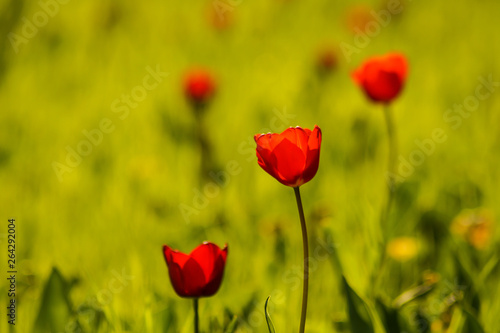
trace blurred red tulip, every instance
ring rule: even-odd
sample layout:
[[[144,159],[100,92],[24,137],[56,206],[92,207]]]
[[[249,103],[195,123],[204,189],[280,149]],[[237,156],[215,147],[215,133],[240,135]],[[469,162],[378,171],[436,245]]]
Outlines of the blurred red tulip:
[[[227,245],[221,250],[217,245],[209,242],[205,242],[196,248],[188,255],[172,249],[164,244],[163,249],[164,256],[168,267],[170,279],[176,293],[182,297],[192,297],[194,298],[211,296],[216,293],[220,286],[223,276],[226,260],[228,250]]]
[[[337,54],[333,48],[325,48],[318,53],[317,61],[317,65],[318,71],[322,74],[326,74],[332,71],[337,67],[338,63],[338,58]]]
[[[357,4],[359,5],[354,5],[348,8],[345,14],[345,18],[344,18],[346,26],[351,33],[357,34],[366,32],[366,28],[369,22],[373,21],[374,19],[371,13],[373,8],[367,5],[361,5]]]
[[[196,106],[204,105],[212,98],[215,93],[216,88],[216,84],[214,79],[209,71],[203,69],[191,70],[186,76],[184,83],[185,94],[189,101]]]
[[[235,14],[234,7],[222,1],[215,1],[206,3],[209,5],[207,15],[210,26],[211,24],[215,29],[219,31],[223,31],[229,29],[234,23],[235,18]]]
[[[492,237],[494,234],[494,230],[495,220],[492,212],[483,208],[479,208],[474,210],[468,209],[464,210],[457,216],[453,220],[450,227],[452,233],[458,235],[478,250],[484,250],[490,245]]]
[[[362,87],[366,95],[372,100],[376,102],[388,103],[398,96],[404,86],[407,75],[408,67],[406,57],[400,54],[394,53],[383,56],[371,58],[364,62],[357,70],[353,72],[352,76],[355,82]]]
[[[280,134],[274,133],[262,134],[258,134],[254,136],[257,146],[256,151],[259,165],[268,173],[286,186],[297,187],[306,183],[314,177],[318,169],[320,152],[321,138],[322,133],[319,127],[315,126],[313,131],[299,127],[291,127],[287,129]]]

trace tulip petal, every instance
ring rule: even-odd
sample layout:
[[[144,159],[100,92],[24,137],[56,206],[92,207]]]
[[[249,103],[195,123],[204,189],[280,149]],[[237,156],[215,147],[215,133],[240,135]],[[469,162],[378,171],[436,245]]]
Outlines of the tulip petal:
[[[384,63],[386,67],[383,68],[384,70],[393,72],[398,74],[399,77],[402,82],[406,79],[408,70],[408,65],[405,57],[401,54],[396,53],[394,54],[390,54],[386,57],[386,61]]]
[[[178,251],[173,251],[168,246],[164,246],[163,250],[166,262],[168,267],[169,275],[172,285],[177,294],[182,297],[197,297],[201,296],[202,287],[205,285],[205,277],[203,271],[196,261],[192,259],[187,255]]]
[[[277,162],[275,157],[270,150],[264,149],[263,149],[258,146],[256,151],[257,153],[258,160],[258,164],[269,174],[275,178],[279,178],[279,174],[276,168]]]
[[[276,169],[277,162],[276,161],[276,157],[272,155],[272,151],[278,143],[279,144],[283,139],[277,134],[269,133],[267,134],[255,135],[254,138],[257,144],[256,154],[257,156],[259,165],[268,173],[275,178],[279,177],[279,174]]]
[[[361,67],[352,72],[351,76],[355,83],[361,86],[363,85],[365,74],[365,69],[366,65],[364,63]]]
[[[281,138],[287,139],[293,144],[295,144],[298,148],[305,152],[307,148],[307,144],[309,136],[307,132],[303,129],[301,127],[297,126],[298,127],[292,128],[292,127],[287,129],[280,134]]]
[[[179,296],[183,297],[187,297],[189,296],[185,289],[184,280],[185,280],[183,274],[181,266],[174,262],[168,265],[168,270],[171,283],[175,291]]]
[[[173,250],[169,247],[165,245],[163,247],[163,251],[164,255],[167,265],[169,265],[173,262],[175,262],[181,266],[184,266],[185,262],[189,259],[189,256],[176,250]]]
[[[308,152],[308,155],[305,169],[302,176],[302,183],[306,183],[312,179],[316,174],[319,166],[319,159],[320,151],[319,149],[315,149]]]
[[[283,139],[284,138],[280,135],[275,133],[269,133],[265,134],[257,134],[253,137],[257,145],[264,149],[273,150]]]
[[[217,258],[214,262],[214,267],[213,271],[203,292],[205,296],[210,296],[216,293],[220,286],[223,278],[224,270],[226,261],[227,253],[227,245],[219,254]]]
[[[314,129],[309,138],[308,145],[308,149],[305,169],[303,173],[303,184],[309,181],[316,175],[319,165],[320,149],[322,137],[322,133],[320,128],[316,125]]]
[[[296,145],[291,142],[287,139],[284,139],[274,150],[272,154],[276,156],[277,164],[276,170],[278,170],[280,177],[280,181],[284,184],[290,186],[296,186],[297,182],[300,178],[303,171],[304,171],[306,159],[305,153]]]
[[[208,281],[214,269],[215,261],[220,255],[221,251],[218,246],[212,243],[206,242],[196,248],[191,252],[190,257],[196,261],[204,272],[205,280]]]
[[[189,258],[181,269],[180,272],[181,272],[182,284],[184,292],[184,297],[199,297],[203,296],[203,289],[206,284],[206,281],[203,270],[200,266],[198,262],[192,258]],[[173,264],[176,265],[176,263]]]
[[[368,95],[373,99],[379,101],[387,101],[391,100],[398,95],[402,87],[402,82],[398,73],[392,72],[382,71],[380,70],[375,73],[370,73],[371,75],[367,77],[366,84],[365,88]]]
[[[322,134],[321,129],[316,124],[313,131],[307,130],[310,132],[309,135],[307,145],[309,150],[313,150],[320,149],[322,138]]]
[[[164,246],[163,249],[165,260],[166,260],[172,284],[175,290],[179,294],[184,293],[184,284],[182,274],[182,268],[186,263],[189,259],[189,256],[185,254],[178,251],[174,250],[167,246]]]

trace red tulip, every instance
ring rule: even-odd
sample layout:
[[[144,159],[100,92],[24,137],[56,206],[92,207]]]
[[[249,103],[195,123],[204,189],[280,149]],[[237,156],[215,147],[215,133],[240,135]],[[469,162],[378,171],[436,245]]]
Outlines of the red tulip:
[[[348,8],[344,16],[345,24],[349,31],[354,34],[365,33],[370,22],[374,21],[374,18],[371,13],[374,9],[370,6],[366,5],[353,5]]]
[[[256,151],[259,165],[268,173],[284,185],[295,187],[305,184],[315,176],[319,165],[319,160],[321,140],[321,131],[319,127],[315,126],[313,131],[299,127],[289,128],[284,131],[280,134],[273,133],[263,134],[258,134],[254,136],[257,146]]]
[[[368,97],[372,100],[376,102],[388,103],[398,96],[404,86],[407,75],[408,67],[405,56],[398,54],[388,54],[384,56],[371,58],[366,61],[354,72],[352,76],[356,83],[361,86]]]
[[[208,14],[207,16],[210,24],[217,30],[221,31],[229,29],[234,23],[235,19],[235,11],[226,9],[227,5],[221,1],[217,6],[217,1],[213,2],[207,3],[208,7]],[[228,7],[231,9],[233,7]]]
[[[215,93],[216,87],[215,81],[210,72],[206,70],[202,69],[198,69],[190,72],[186,75],[184,84],[185,94],[190,102],[197,106],[202,105],[206,103],[212,98]]]
[[[321,50],[318,54],[317,62],[317,66],[318,70],[321,74],[325,74],[328,73],[332,71],[337,67],[338,63],[338,58],[336,53],[334,49],[329,48],[327,49]]]
[[[223,276],[226,260],[228,250],[227,245],[221,250],[217,245],[209,242],[205,242],[196,248],[188,255],[172,249],[164,244],[163,249],[164,256],[168,267],[170,279],[176,293],[182,297],[194,297],[194,298],[211,296],[216,293],[220,286]]]

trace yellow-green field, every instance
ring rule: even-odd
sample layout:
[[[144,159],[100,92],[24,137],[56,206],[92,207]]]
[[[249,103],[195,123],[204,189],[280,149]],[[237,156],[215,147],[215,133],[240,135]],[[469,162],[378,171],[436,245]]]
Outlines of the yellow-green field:
[[[152,1],[0,0],[0,203],[2,223],[0,229],[0,332],[193,332],[192,302],[175,295],[161,250],[163,243],[188,253],[204,240],[230,246],[224,280],[216,296],[200,299],[201,332],[268,332],[263,303],[271,295],[269,311],[277,332],[297,332],[300,318],[302,254],[300,225],[292,189],[282,185],[258,167],[252,135],[266,131],[280,132],[290,126],[321,127],[323,135],[320,164],[317,176],[301,188],[309,233],[311,257],[310,291],[306,332],[452,332],[500,332],[500,230],[498,226],[500,174],[500,44],[498,34],[499,1],[493,0],[453,2],[422,0],[352,2],[279,0]],[[388,145],[382,107],[369,101],[349,75],[365,58],[394,51],[407,55],[410,73],[403,92],[391,106],[395,121],[402,172],[388,219],[380,220],[387,198],[386,180]],[[198,124],[183,93],[183,77],[189,69],[200,66],[209,69],[217,80],[217,93]],[[398,10],[385,25],[370,14],[368,22],[378,29],[363,37],[348,28],[348,13],[361,13],[360,4],[378,13],[396,5]],[[16,325],[9,324],[8,226],[8,218],[15,218]],[[319,76],[317,69],[318,52],[326,48],[335,50],[339,62],[332,72]],[[211,151],[201,154],[197,135],[201,125]],[[121,97],[146,91],[125,110]],[[441,129],[446,139],[431,144],[434,130]],[[209,157],[212,174],[202,169],[201,156]],[[85,150],[86,156],[68,157],[68,150]],[[95,140],[91,143],[84,133],[99,133]],[[152,89],[141,89],[146,79]]]

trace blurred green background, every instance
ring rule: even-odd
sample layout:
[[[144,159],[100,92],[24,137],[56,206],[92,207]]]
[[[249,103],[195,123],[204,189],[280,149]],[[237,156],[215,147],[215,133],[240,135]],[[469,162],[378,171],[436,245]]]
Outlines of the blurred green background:
[[[254,155],[253,134],[271,130],[280,132],[289,126],[321,127],[323,134],[320,168],[314,180],[302,187],[312,255],[307,332],[369,332],[370,325],[379,332],[497,332],[500,307],[499,228],[495,228],[498,214],[500,91],[495,91],[455,128],[443,118],[448,109],[474,95],[480,77],[500,80],[498,30],[499,1],[452,1],[406,0],[400,4],[402,11],[359,47],[359,31],[375,18],[370,11],[387,10],[387,3],[279,0],[203,1],[49,1],[1,0],[0,5],[0,179],[2,276],[7,270],[7,218],[16,218],[17,292],[17,320],[15,328],[6,321],[7,279],[0,279],[1,332],[192,332],[192,302],[178,297],[171,287],[161,249],[164,243],[187,253],[204,240],[230,245],[224,281],[217,295],[200,301],[201,329],[205,332],[230,332],[229,322],[237,315],[235,332],[266,332],[263,303],[272,294],[270,312],[278,332],[297,331],[300,309],[301,234],[293,193],[261,170]],[[409,58],[409,77],[404,91],[391,107],[398,135],[399,153],[406,159],[418,148],[414,141],[429,139],[434,128],[442,128],[448,137],[396,189],[394,205],[386,224],[379,221],[386,199],[387,142],[382,108],[369,102],[349,76],[365,58],[398,50]],[[217,94],[198,123],[183,94],[183,75],[193,67],[209,68],[217,81]],[[235,160],[239,170],[203,202],[195,193],[214,181],[202,170],[196,130],[203,125],[210,148],[211,170],[219,173]],[[67,147],[74,149],[86,138],[82,131],[97,129],[106,117],[114,126],[79,164],[58,178],[53,162],[66,164]],[[149,67],[169,74],[122,120],[112,109],[112,103],[142,84]],[[321,52],[329,52],[337,59],[332,68],[321,68]],[[421,297],[408,296],[402,304],[393,300],[411,288]],[[197,204],[202,206],[186,219],[180,208]],[[383,267],[378,266],[384,239],[389,241]],[[350,57],[343,55],[346,44],[359,48]],[[272,121],[285,111],[289,118]],[[343,274],[353,290],[342,283]]]

